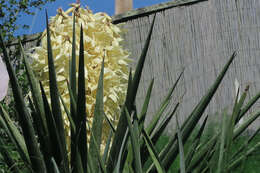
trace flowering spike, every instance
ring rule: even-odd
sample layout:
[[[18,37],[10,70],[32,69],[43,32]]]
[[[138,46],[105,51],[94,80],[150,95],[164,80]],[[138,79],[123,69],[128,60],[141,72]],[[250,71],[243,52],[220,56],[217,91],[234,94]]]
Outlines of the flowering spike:
[[[111,17],[104,13],[99,13],[93,14],[90,10],[81,8],[79,5],[74,3],[71,8],[64,12],[62,9],[58,9],[58,14],[50,19],[49,27],[49,31],[52,36],[51,38],[51,42],[53,50],[53,56],[59,92],[68,108],[70,107],[69,90],[68,92],[66,81],[69,77],[69,58],[70,60],[72,55],[73,29],[73,13],[77,8],[77,13],[75,13],[75,32],[76,72],[76,77],[78,72],[79,53],[80,27],[82,25],[84,37],[85,84],[87,121],[91,128],[92,125],[94,108],[99,76],[103,57],[106,57],[104,61],[104,109],[105,113],[112,122],[117,122],[120,111],[119,105],[124,104],[128,78],[128,64],[130,61],[128,58],[129,54],[121,45],[122,38],[120,34],[122,32],[118,26],[112,24],[112,20]],[[30,55],[34,60],[32,64],[33,68],[43,85],[45,90],[49,92],[48,85],[48,72],[49,74],[47,56],[47,38],[45,34],[42,38],[42,43],[40,47],[34,48],[34,53]],[[65,125],[67,132],[67,140],[70,141],[69,134],[70,134],[69,121],[64,111],[63,116]],[[105,133],[104,137],[108,135],[110,126],[105,121],[103,133]],[[50,96],[50,93],[46,92],[47,96]],[[88,131],[88,138],[90,137],[90,133]],[[105,139],[103,137],[104,144],[105,144]]]

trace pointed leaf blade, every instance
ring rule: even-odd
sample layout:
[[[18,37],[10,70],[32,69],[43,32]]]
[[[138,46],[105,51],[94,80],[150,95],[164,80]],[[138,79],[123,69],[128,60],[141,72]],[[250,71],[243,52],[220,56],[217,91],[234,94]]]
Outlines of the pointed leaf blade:
[[[180,154],[179,152],[180,156],[180,171],[181,173],[185,173],[186,172],[185,169],[185,160],[184,153],[184,149],[182,141],[182,136],[181,131],[179,125],[178,115],[176,115],[176,119],[177,131],[177,135],[179,150]]]
[[[5,63],[6,63],[6,67],[9,75],[11,85],[14,97],[16,109],[19,115],[19,122],[22,128],[26,145],[33,168],[31,168],[35,171],[40,173],[46,171],[46,169],[44,161],[41,153],[37,143],[36,134],[31,121],[29,112],[23,99],[22,92],[15,74],[11,64],[10,61],[8,53],[3,40],[2,34],[0,34],[0,45],[3,51]]]
[[[28,164],[30,163],[30,161],[28,153],[25,142],[23,137],[20,133],[18,129],[14,124],[10,118],[7,113],[2,106],[1,104],[0,107],[1,122],[4,123],[6,127],[6,131],[10,132],[8,134],[10,140],[11,138],[17,148],[20,155],[24,162]],[[3,122],[2,121],[3,119]]]
[[[185,143],[196,125],[204,112],[215,93],[225,75],[230,66],[234,59],[236,55],[235,51],[232,56],[231,56],[219,75],[218,76],[216,80],[213,84],[209,90],[192,112],[189,117],[189,121],[185,124],[186,125],[180,129],[182,129],[181,133],[182,132],[183,143],[185,144]],[[175,144],[167,155],[162,162],[166,169],[167,170],[169,169],[173,160],[175,160],[178,154],[178,145],[176,142]]]
[[[86,118],[86,105],[85,86],[85,73],[84,50],[84,42],[83,29],[81,25],[80,34],[80,40],[79,59],[79,65],[78,74],[79,72],[78,79],[78,88],[77,107],[77,115],[78,117],[76,122],[77,134],[80,136],[78,137],[80,142],[76,143],[78,144],[78,149],[81,156],[81,159],[83,170],[87,170],[87,137]]]
[[[156,150],[151,140],[145,131],[146,130],[142,130],[142,133],[144,137],[146,145],[148,149],[149,153],[158,172],[159,173],[165,173],[165,171],[162,165],[157,152],[156,151]]]
[[[140,152],[140,146],[138,140],[138,135],[137,133],[138,129],[138,125],[135,119],[133,124],[131,123],[131,119],[128,111],[125,107],[127,121],[129,130],[130,132],[131,142],[133,150],[134,158],[134,163],[135,167],[134,168],[136,173],[142,173],[141,159]]]
[[[182,75],[183,75],[183,71],[182,71],[175,82],[173,86],[168,93],[163,102],[162,102],[160,107],[156,113],[153,117],[154,117],[151,122],[147,129],[147,132],[150,136],[151,134],[155,128],[162,114],[163,114],[169,103],[172,95],[177,85],[180,80]]]
[[[60,163],[57,162],[58,165],[61,164],[63,165],[61,169],[62,172],[67,172],[69,171],[69,167],[67,153],[65,137],[65,133],[63,119],[60,104],[59,93],[57,84],[56,75],[55,69],[53,56],[52,49],[50,34],[50,30],[49,28],[47,10],[46,12],[46,16],[47,34],[47,50],[48,58],[49,78],[49,84],[50,92],[51,104],[52,112],[55,122],[59,137],[59,142],[60,140],[63,153],[62,151],[62,162]]]
[[[94,149],[95,145],[93,139],[93,137],[91,137],[90,141],[90,145],[89,150],[91,155],[94,160],[94,162],[98,162],[97,158],[100,153],[100,147],[102,140],[102,129],[104,117],[104,112],[103,93],[103,86],[104,68],[104,58],[103,60],[101,70],[98,83],[98,87],[96,97],[96,102],[94,110],[94,115],[93,122],[92,126],[93,136],[95,136],[96,141],[98,148],[98,149],[96,152]],[[95,170],[98,171],[98,169],[96,166]]]
[[[144,47],[141,55],[136,68],[133,80],[131,82],[131,89],[130,87],[127,93],[125,105],[130,112],[133,108],[134,103],[141,76],[143,67],[146,57],[150,43],[153,28],[155,20],[155,14],[154,16]],[[116,164],[113,160],[117,160],[119,152],[117,148],[118,145],[119,147],[122,143],[123,138],[126,131],[127,124],[127,120],[124,114],[124,110],[120,117],[119,121],[115,135],[115,139],[113,141],[111,149],[110,155],[109,155],[108,172],[112,172],[113,168],[117,165]]]

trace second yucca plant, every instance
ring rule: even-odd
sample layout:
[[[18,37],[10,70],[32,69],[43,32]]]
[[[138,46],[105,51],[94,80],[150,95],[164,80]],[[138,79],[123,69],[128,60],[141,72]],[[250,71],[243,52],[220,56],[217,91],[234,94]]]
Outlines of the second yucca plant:
[[[29,97],[29,109],[26,105],[16,78],[13,71],[2,37],[0,41],[10,79],[16,105],[16,110],[19,116],[19,123],[22,129],[22,135],[2,107],[0,111],[1,116],[0,120],[1,126],[5,128],[11,140],[15,144],[22,159],[31,172],[43,173],[56,172],[68,173],[70,172],[81,173],[85,172],[94,173],[100,172],[109,173],[134,172],[138,173],[145,172],[167,172],[179,155],[181,173],[190,172],[207,172],[211,171],[226,172],[231,170],[259,147],[260,143],[248,148],[244,146],[238,151],[232,152],[232,143],[252,122],[260,116],[260,112],[253,113],[241,124],[237,123],[260,97],[260,92],[245,105],[247,90],[243,93],[240,99],[236,99],[232,113],[229,117],[224,111],[221,131],[214,135],[206,143],[201,144],[200,139],[206,123],[206,118],[188,150],[184,150],[184,146],[204,112],[235,57],[234,52],[210,89],[195,107],[183,124],[179,124],[176,112],[180,103],[177,103],[170,114],[163,114],[170,101],[171,97],[182,74],[181,73],[165,98],[148,127],[144,128],[144,120],[146,116],[153,84],[153,79],[148,89],[141,111],[136,111],[135,101],[143,67],[150,42],[155,19],[154,18],[144,47],[133,76],[130,70],[126,100],[122,107],[120,118],[116,129],[104,114],[103,93],[104,63],[103,59],[98,83],[92,129],[90,130],[91,138],[88,145],[87,141],[85,84],[84,55],[84,36],[81,26],[80,38],[78,79],[76,84],[75,64],[70,62],[70,81],[68,85],[71,107],[70,111],[64,103],[63,105],[71,125],[71,130],[74,135],[71,136],[71,156],[70,160],[66,147],[65,133],[60,101],[64,102],[58,91],[57,82],[53,60],[50,31],[47,27],[47,39],[49,82],[51,101],[49,105],[43,86],[35,78],[21,46],[21,50],[32,92],[32,99]],[[176,115],[177,128],[161,151],[157,151],[155,146],[167,125],[174,115]],[[107,121],[111,128],[104,152],[101,157],[100,150],[103,121]],[[21,172],[7,150],[0,147],[0,151],[4,157],[6,163],[13,172]],[[72,61],[75,61],[75,50],[72,41]],[[259,130],[246,142],[250,142]],[[160,123],[158,119],[165,116]],[[46,14],[47,25],[48,27],[48,18]],[[0,142],[3,146],[3,142],[0,137]]]

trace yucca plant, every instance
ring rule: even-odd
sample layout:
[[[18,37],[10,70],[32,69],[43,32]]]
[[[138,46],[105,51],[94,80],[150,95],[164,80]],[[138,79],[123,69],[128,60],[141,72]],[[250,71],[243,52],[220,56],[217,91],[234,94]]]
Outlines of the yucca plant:
[[[242,124],[237,123],[248,111],[260,97],[260,93],[244,104],[248,89],[244,92],[240,99],[236,99],[231,115],[224,111],[221,130],[214,135],[205,143],[200,142],[207,120],[207,116],[201,126],[198,123],[236,55],[235,53],[231,56],[216,80],[205,95],[195,107],[183,124],[179,123],[176,111],[181,103],[177,102],[170,114],[165,113],[175,89],[183,73],[181,73],[167,95],[156,113],[152,120],[147,127],[143,126],[149,104],[154,80],[150,84],[141,111],[137,111],[135,104],[136,96],[142,72],[150,42],[155,19],[154,18],[141,55],[137,64],[134,75],[130,71],[126,98],[123,104],[119,121],[116,129],[104,114],[103,95],[104,60],[103,60],[99,78],[95,105],[93,125],[90,131],[91,139],[87,144],[87,135],[85,87],[83,31],[81,26],[79,57],[79,74],[76,81],[75,67],[75,63],[70,63],[70,81],[68,85],[71,109],[68,109],[58,91],[49,29],[48,24],[48,18],[46,13],[49,84],[51,100],[50,105],[41,83],[36,79],[21,45],[21,51],[31,89],[32,96],[28,98],[28,105],[22,96],[22,92],[13,71],[2,35],[0,41],[16,105],[16,111],[19,117],[19,124],[23,132],[20,132],[5,110],[0,105],[0,123],[16,147],[21,159],[30,172],[44,173],[48,172],[63,173],[73,172],[78,173],[85,172],[94,173],[99,172],[106,173],[137,172],[158,172],[162,173],[170,171],[170,167],[175,161],[180,160],[179,172],[183,173],[188,172],[228,172],[233,169],[260,146],[260,142],[249,148],[247,145],[259,131],[259,128],[252,137],[237,151],[232,151],[232,144],[249,125],[260,116],[260,111],[250,114]],[[156,146],[167,125],[176,114],[176,131],[171,136],[170,140],[164,145],[162,150],[157,150]],[[70,154],[68,153],[60,101],[65,110],[71,125],[71,132],[76,135],[71,137],[72,146]],[[15,163],[8,150],[4,149],[4,142],[0,137],[0,151],[6,163],[12,172],[22,172]],[[104,152],[101,156],[100,150],[103,121],[107,121],[111,128]],[[200,129],[192,140],[192,145],[185,149],[185,145],[197,125]],[[75,62],[75,49],[72,49],[72,58],[71,62]],[[73,40],[72,48],[76,46]]]
[[[104,111],[106,115],[113,124],[116,127],[120,112],[120,106],[124,101],[127,88],[128,72],[129,52],[124,49],[122,45],[122,38],[121,34],[123,31],[119,26],[112,24],[112,18],[106,14],[101,12],[97,13],[92,13],[92,11],[87,8],[82,8],[80,4],[71,4],[69,10],[63,11],[60,7],[57,11],[57,15],[50,18],[49,27],[50,34],[52,35],[51,40],[53,51],[53,59],[56,72],[57,86],[64,103],[70,110],[70,95],[67,86],[68,78],[70,82],[72,91],[76,94],[76,86],[73,78],[69,75],[69,63],[72,63],[75,68],[71,68],[71,74],[78,74],[79,70],[78,66],[80,42],[80,27],[82,24],[84,37],[84,56],[86,60],[85,67],[85,77],[81,80],[85,80],[86,106],[87,121],[90,128],[92,127],[94,114],[94,108],[96,100],[96,94],[98,86],[98,82],[102,59],[104,56],[104,74],[103,81],[104,85],[103,89],[104,105]],[[46,30],[42,33],[41,45],[33,48],[32,47],[33,53],[29,54],[32,59],[31,67],[34,71],[37,78],[41,81],[49,101],[50,97],[49,86],[49,75],[47,55],[47,37]],[[70,144],[70,135],[74,136],[73,132],[71,133],[71,128],[69,120],[64,109],[62,109],[62,114],[66,132],[65,134],[67,143]],[[104,120],[102,131],[102,144],[101,150],[104,151],[105,145],[110,128]],[[76,57],[73,61],[69,61],[72,56],[72,52],[75,52]],[[90,139],[90,134],[88,129],[88,142]],[[75,42],[72,47],[73,40]],[[67,149],[71,149],[69,145]]]

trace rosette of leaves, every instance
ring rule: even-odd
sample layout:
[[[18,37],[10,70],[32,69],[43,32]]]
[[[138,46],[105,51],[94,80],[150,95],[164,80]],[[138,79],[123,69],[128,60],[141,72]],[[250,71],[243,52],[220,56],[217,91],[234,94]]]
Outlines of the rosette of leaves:
[[[29,99],[30,111],[26,105],[7,53],[2,37],[0,39],[0,43],[3,51],[16,105],[16,110],[19,117],[19,123],[24,133],[19,132],[4,109],[0,105],[0,123],[16,147],[22,160],[31,172],[44,173],[48,172],[63,173],[75,172],[80,173],[86,172],[95,173],[100,172],[109,173],[134,172],[138,173],[145,172],[171,172],[170,168],[173,163],[179,162],[179,172],[227,172],[231,171],[259,148],[260,142],[252,146],[249,145],[259,131],[259,129],[249,138],[245,142],[236,152],[231,148],[234,142],[246,128],[260,116],[260,111],[247,113],[260,97],[260,92],[246,103],[245,102],[248,89],[243,92],[240,99],[236,98],[232,114],[228,115],[224,110],[223,116],[223,122],[219,131],[214,134],[203,144],[200,140],[206,125],[207,116],[201,125],[198,123],[235,57],[235,53],[230,57],[215,81],[184,122],[180,125],[176,111],[180,103],[178,101],[170,113],[165,113],[165,109],[169,103],[180,78],[181,73],[158,109],[153,118],[148,127],[144,127],[144,120],[146,116],[153,85],[153,79],[150,83],[141,111],[136,110],[135,105],[136,96],[143,68],[150,42],[155,19],[154,18],[144,47],[133,76],[130,70],[126,99],[123,105],[119,121],[116,130],[110,122],[111,131],[107,141],[104,153],[100,154],[103,121],[105,117],[104,112],[104,67],[105,57],[102,61],[98,83],[92,128],[90,129],[91,139],[87,144],[86,109],[85,79],[84,36],[83,31],[81,27],[78,69],[78,77],[75,72],[76,64],[70,62],[70,77],[72,82],[68,85],[71,104],[71,109],[67,108],[65,103],[61,106],[62,98],[58,91],[57,78],[54,63],[50,32],[47,27],[47,46],[49,78],[49,84],[51,100],[49,104],[43,87],[34,76],[33,72],[21,47],[21,53],[23,57],[32,92],[32,99]],[[172,133],[170,139],[162,146],[162,150],[158,150],[155,146],[170,120],[176,115],[176,132]],[[61,107],[63,106],[65,110],[71,125],[72,134],[71,139],[71,158],[69,162]],[[12,172],[22,172],[15,163],[8,150],[3,147],[5,144],[0,137],[0,152]],[[76,59],[75,47],[72,49],[72,62]],[[247,114],[250,114],[240,125],[238,121]],[[192,139],[192,135],[196,126],[200,129]],[[192,141],[190,146],[185,146],[188,139]],[[72,41],[72,46],[76,44]],[[78,86],[73,89],[73,85]],[[46,14],[47,26],[48,22]]]
[[[58,9],[58,14],[51,18],[49,26],[51,36],[51,41],[53,50],[54,64],[56,72],[58,87],[60,94],[68,108],[70,107],[70,98],[69,91],[67,87],[67,82],[69,78],[69,64],[72,54],[72,43],[75,38],[75,62],[71,62],[78,64],[80,41],[80,25],[83,29],[84,39],[84,57],[86,62],[84,67],[86,72],[84,80],[85,81],[86,105],[86,110],[88,125],[92,127],[98,82],[99,74],[101,67],[102,60],[104,57],[104,93],[104,110],[107,117],[115,126],[119,117],[120,109],[120,104],[124,102],[127,87],[129,54],[126,50],[124,50],[121,44],[122,39],[120,35],[122,31],[119,27],[111,23],[111,17],[104,13],[98,13],[94,14],[88,9],[81,8],[79,4],[71,4],[71,8],[64,12],[62,9]],[[41,82],[48,98],[50,98],[49,85],[49,73],[47,53],[47,35],[45,30],[42,36],[42,43],[40,47],[33,48],[34,52],[31,56],[33,59],[32,67],[35,72],[37,77]],[[64,109],[63,112],[63,116],[67,132],[65,136],[69,136],[70,132],[69,122]],[[104,120],[103,150],[106,138],[108,136],[109,130],[107,124]],[[75,16],[75,37],[73,37],[73,16]],[[78,75],[78,67],[76,64],[76,75]],[[90,138],[90,133],[87,134]]]

